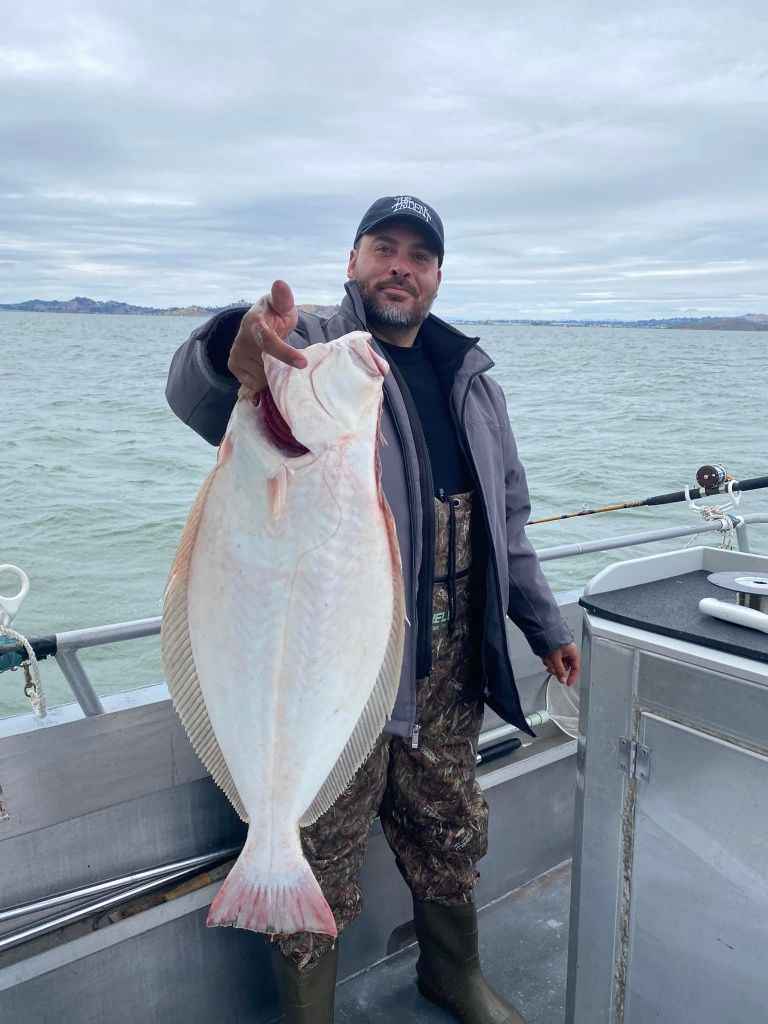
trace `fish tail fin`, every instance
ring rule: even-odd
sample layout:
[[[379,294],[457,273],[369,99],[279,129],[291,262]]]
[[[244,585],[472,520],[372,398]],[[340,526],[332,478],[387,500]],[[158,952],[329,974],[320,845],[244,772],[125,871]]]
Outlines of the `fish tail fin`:
[[[210,906],[206,922],[207,926],[231,926],[264,933],[291,934],[304,931],[326,934],[336,938],[337,930],[333,914],[307,861],[302,857],[297,857],[294,863],[281,865],[279,877],[272,873],[268,883],[265,872],[261,870],[242,854],[233,867]]]

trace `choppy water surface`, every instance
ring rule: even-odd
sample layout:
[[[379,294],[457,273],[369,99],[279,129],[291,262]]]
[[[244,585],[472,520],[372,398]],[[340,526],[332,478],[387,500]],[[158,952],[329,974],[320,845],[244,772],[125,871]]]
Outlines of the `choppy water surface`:
[[[197,323],[191,319],[0,313],[0,377],[3,401],[0,489],[0,561],[21,565],[30,575],[33,589],[13,625],[25,633],[36,634],[158,615],[166,572],[195,491],[215,460],[215,450],[173,417],[164,400],[164,384],[171,355]],[[482,326],[462,328],[475,335],[496,362],[494,374],[506,392],[510,415],[528,475],[535,517],[593,504],[675,490],[686,484],[703,462],[724,462],[738,478],[768,473],[765,445],[765,405],[768,334],[578,328]],[[609,514],[529,529],[537,548],[692,521],[683,505]],[[84,659],[99,692],[105,694],[157,681],[161,676],[156,639],[85,652]],[[612,551],[545,564],[545,572],[556,590],[576,588],[609,562],[662,548]],[[19,672],[0,674],[0,715],[26,710]],[[71,700],[55,665],[45,664],[43,676],[51,705]],[[744,496],[742,511],[768,511],[767,491]],[[753,549],[768,552],[768,529],[754,534]]]

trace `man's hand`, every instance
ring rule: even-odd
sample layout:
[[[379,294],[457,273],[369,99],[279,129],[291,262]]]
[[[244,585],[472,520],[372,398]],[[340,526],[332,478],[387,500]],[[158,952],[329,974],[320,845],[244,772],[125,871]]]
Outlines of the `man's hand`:
[[[569,643],[559,647],[542,658],[542,662],[550,673],[558,679],[560,683],[570,686],[577,682],[580,674],[580,652],[575,643]]]
[[[298,368],[304,368],[307,364],[306,358],[284,340],[297,325],[298,315],[291,289],[285,282],[278,280],[272,284],[271,293],[262,297],[244,316],[229,355],[228,368],[241,384],[255,392],[263,390],[267,384],[261,353],[266,352],[285,363]]]

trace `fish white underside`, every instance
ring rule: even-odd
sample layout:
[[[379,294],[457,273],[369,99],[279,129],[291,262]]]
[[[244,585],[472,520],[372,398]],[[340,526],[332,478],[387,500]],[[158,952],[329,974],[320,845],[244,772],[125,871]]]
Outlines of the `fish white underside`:
[[[207,499],[191,561],[187,599],[193,654],[208,714],[250,822],[263,828],[276,800],[285,819],[296,822],[305,814],[342,752],[368,700],[385,657],[394,611],[391,550],[373,494],[361,496],[358,480],[365,475],[373,479],[373,467],[354,467],[355,457],[370,457],[370,444],[348,448],[341,473],[333,463],[339,461],[333,450],[291,473],[283,514],[274,522],[264,490],[260,500],[242,486],[237,453],[217,471]]]
[[[249,899],[259,901],[272,884],[285,892],[266,915],[244,908],[242,897],[226,912],[235,919],[217,921],[265,930],[289,931],[297,926],[291,893],[308,869],[300,851],[298,825],[311,823],[337,799],[372,749],[392,709],[399,681],[405,616],[400,565],[392,517],[381,492],[376,469],[376,423],[335,447],[287,461],[281,509],[274,502],[275,452],[266,434],[252,438],[257,421],[249,404],[237,402],[228,434],[232,447],[205,484],[189,518],[166,595],[163,629],[163,655],[170,692],[194,747],[242,818],[250,823],[247,844],[227,883],[239,869],[248,873]]]

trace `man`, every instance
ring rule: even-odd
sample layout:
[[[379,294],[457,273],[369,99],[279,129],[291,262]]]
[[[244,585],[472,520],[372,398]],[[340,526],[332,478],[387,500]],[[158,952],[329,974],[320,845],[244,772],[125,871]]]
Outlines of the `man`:
[[[528,733],[507,650],[506,614],[518,624],[549,671],[568,686],[578,679],[579,654],[524,532],[530,501],[500,387],[486,375],[493,364],[476,342],[429,313],[441,282],[444,251],[443,225],[435,210],[413,196],[383,197],[370,206],[356,232],[347,270],[346,295],[338,311],[327,319],[297,311],[290,288],[279,280],[256,306],[228,308],[197,329],[173,358],[167,389],[169,404],[180,417],[214,445],[221,441],[240,383],[258,393],[266,387],[262,356],[265,351],[300,370],[307,364],[300,348],[363,328],[392,368],[384,382],[382,482],[395,519],[403,565],[408,621],[400,689],[388,729],[339,801],[301,836],[305,851],[341,930],[360,913],[359,874],[371,822],[377,813],[414,901],[414,924],[419,942],[418,985],[424,996],[453,1012],[465,1024],[525,1024],[518,1011],[491,989],[480,972],[472,891],[487,844],[487,807],[473,773],[484,703]],[[286,1021],[290,1024],[323,1024],[332,1021],[337,949],[328,937],[305,933],[276,937],[274,963]]]

